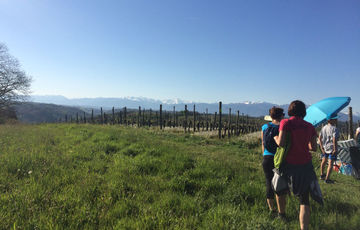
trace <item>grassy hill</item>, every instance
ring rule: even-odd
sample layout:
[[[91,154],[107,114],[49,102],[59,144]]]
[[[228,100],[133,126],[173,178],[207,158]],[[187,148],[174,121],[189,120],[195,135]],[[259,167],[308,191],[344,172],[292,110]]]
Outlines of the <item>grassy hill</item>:
[[[52,104],[38,103],[29,102],[25,102],[19,104],[15,106],[16,113],[18,118],[21,122],[28,123],[50,123],[59,122],[60,118],[63,122],[67,114],[69,121],[71,115],[75,119],[77,113],[80,117],[84,115],[84,110],[76,107],[64,106]],[[86,116],[89,116],[88,112]]]
[[[65,124],[45,124],[41,125],[30,125],[0,126],[0,229],[190,229],[298,229],[298,200],[292,196],[288,200],[287,206],[288,224],[270,216],[266,207],[264,178],[261,166],[260,144],[257,138],[236,138],[229,140],[224,140],[167,131],[114,126],[76,125]],[[326,204],[322,207],[311,200],[311,229],[360,229],[360,183],[351,177],[334,174],[335,184],[331,185],[320,183]],[[314,166],[319,165],[319,160],[314,156]]]

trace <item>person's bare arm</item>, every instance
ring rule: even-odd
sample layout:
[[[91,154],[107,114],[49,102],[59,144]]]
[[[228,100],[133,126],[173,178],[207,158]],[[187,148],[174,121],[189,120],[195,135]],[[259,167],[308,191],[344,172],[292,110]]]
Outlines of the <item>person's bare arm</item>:
[[[335,155],[337,151],[337,142],[336,137],[333,137],[333,150],[332,155]]]
[[[315,151],[313,152],[317,151],[317,143],[316,141],[317,137],[315,134],[311,139],[311,140],[309,144],[309,150],[311,151]],[[320,142],[321,144],[321,141]]]
[[[355,140],[357,140],[360,133],[360,132],[357,128],[355,136]]]
[[[284,147],[285,143],[285,141],[286,131],[281,130],[279,133],[279,135],[274,137],[274,139],[277,145],[281,147]]]
[[[261,144],[262,148],[262,153],[264,153],[264,146],[263,135],[263,131],[261,131],[261,140],[262,146]]]
[[[325,152],[322,142],[322,137],[321,132],[319,136],[319,141],[320,149],[322,153],[326,153]]]

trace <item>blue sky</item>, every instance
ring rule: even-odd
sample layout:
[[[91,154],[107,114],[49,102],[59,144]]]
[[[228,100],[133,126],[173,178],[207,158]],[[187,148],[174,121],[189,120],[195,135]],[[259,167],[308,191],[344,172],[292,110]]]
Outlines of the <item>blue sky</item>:
[[[0,41],[7,45],[11,54],[19,59],[24,69],[34,80],[32,87],[33,94],[42,95],[62,95],[70,98],[87,97],[113,97],[140,96],[158,99],[180,98],[186,100],[202,102],[216,102],[221,100],[225,103],[248,101],[265,101],[281,104],[288,103],[295,99],[300,99],[309,105],[326,97],[339,96],[351,96],[354,111],[360,111],[360,1],[343,1],[321,0],[317,1],[253,0],[244,1],[236,0],[97,0],[0,0]]]

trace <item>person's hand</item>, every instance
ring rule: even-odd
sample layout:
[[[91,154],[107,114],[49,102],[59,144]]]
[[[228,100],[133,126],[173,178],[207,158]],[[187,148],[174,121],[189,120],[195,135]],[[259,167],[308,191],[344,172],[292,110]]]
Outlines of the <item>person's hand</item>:
[[[273,138],[276,143],[277,143],[279,136],[277,135],[278,136],[274,136]]]
[[[332,156],[336,155],[336,151],[337,153],[336,149],[334,149],[331,154]]]

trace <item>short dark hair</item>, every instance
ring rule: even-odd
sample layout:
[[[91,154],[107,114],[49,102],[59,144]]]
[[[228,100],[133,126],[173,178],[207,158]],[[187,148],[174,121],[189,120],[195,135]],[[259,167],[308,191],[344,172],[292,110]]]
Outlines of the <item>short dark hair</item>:
[[[270,115],[272,119],[276,120],[281,119],[284,114],[284,110],[282,108],[276,107],[275,106],[273,107],[269,110],[269,115]]]
[[[288,115],[291,116],[296,116],[304,118],[306,115],[306,108],[305,104],[301,101],[300,100],[296,100],[290,103],[288,110]]]

